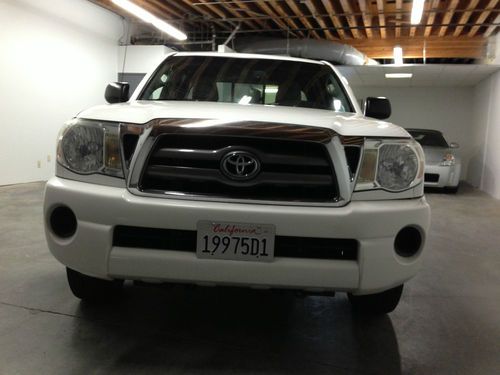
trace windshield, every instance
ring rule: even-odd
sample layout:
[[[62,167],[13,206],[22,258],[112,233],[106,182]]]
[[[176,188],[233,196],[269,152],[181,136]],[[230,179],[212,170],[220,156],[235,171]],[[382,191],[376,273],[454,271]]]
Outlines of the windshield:
[[[448,148],[449,147],[446,141],[441,133],[436,131],[427,131],[423,130],[421,131],[411,130],[407,130],[413,138],[423,146],[438,147]]]
[[[327,65],[303,62],[266,59],[256,59],[207,56],[172,56],[165,61],[151,78],[140,96],[140,100],[170,100],[197,101],[290,106],[333,110],[337,112],[353,112],[352,106],[343,88],[333,70]]]

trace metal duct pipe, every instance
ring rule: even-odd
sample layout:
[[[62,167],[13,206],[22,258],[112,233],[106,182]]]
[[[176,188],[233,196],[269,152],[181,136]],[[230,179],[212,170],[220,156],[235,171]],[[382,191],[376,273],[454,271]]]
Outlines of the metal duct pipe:
[[[367,64],[368,60],[367,56],[358,50],[351,46],[331,41],[308,39],[271,39],[251,40],[239,39],[236,48],[238,52],[255,53],[281,55],[319,60],[326,60],[333,63],[341,65],[363,65]]]

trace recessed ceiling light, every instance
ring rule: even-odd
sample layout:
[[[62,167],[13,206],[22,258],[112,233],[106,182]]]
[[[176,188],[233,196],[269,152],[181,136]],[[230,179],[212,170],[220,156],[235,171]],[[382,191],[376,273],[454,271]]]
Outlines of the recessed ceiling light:
[[[411,24],[419,24],[421,20],[423,12],[425,0],[413,0],[411,16]]]
[[[119,6],[130,13],[144,21],[151,24],[160,30],[166,33],[179,40],[187,40],[187,35],[173,26],[164,21],[142,8],[128,0],[112,0],[113,3]]]
[[[385,76],[385,78],[412,78],[413,74],[411,73],[386,73]]]

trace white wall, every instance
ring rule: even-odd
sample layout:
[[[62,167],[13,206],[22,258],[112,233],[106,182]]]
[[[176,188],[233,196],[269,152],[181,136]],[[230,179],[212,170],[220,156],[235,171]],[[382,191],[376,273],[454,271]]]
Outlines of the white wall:
[[[500,72],[497,72],[477,85],[474,90],[474,109],[472,126],[470,130],[471,141],[474,147],[474,153],[471,163],[471,167],[468,172],[467,179],[474,185],[479,187],[494,197],[500,200]]]
[[[119,46],[118,61],[119,71],[127,73],[147,73],[156,68],[161,61],[164,60],[167,54],[174,51],[166,46],[158,45],[128,45],[128,46]]]
[[[362,99],[368,96],[385,96],[391,101],[392,109],[392,116],[387,120],[406,128],[417,128],[434,129],[442,131],[448,142],[458,142],[460,146],[459,152],[462,159],[462,180],[467,176],[467,167],[474,151],[469,143],[470,129],[473,116],[473,88],[467,87],[353,87],[356,97]]]
[[[103,95],[106,83],[116,80],[117,70],[118,41],[123,31],[122,21],[119,17],[85,0],[0,0],[0,162],[0,185],[49,179],[53,172],[56,136],[62,124],[86,107],[104,102]]]

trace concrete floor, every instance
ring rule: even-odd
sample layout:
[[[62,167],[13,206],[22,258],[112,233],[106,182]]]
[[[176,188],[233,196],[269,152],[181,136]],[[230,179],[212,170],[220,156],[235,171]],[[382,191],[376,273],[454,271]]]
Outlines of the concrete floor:
[[[128,286],[123,299],[114,304],[95,307],[84,304],[72,296],[66,284],[64,268],[53,259],[46,246],[42,226],[42,183],[0,187],[0,374],[123,374],[127,373],[168,374],[254,373],[361,374],[500,374],[500,202],[466,186],[456,196],[433,193],[427,196],[433,210],[433,221],[424,268],[416,278],[408,283],[398,309],[388,316],[371,319],[352,317],[345,294],[338,294],[335,298],[317,297],[299,298],[267,292],[227,289],[165,289]]]

